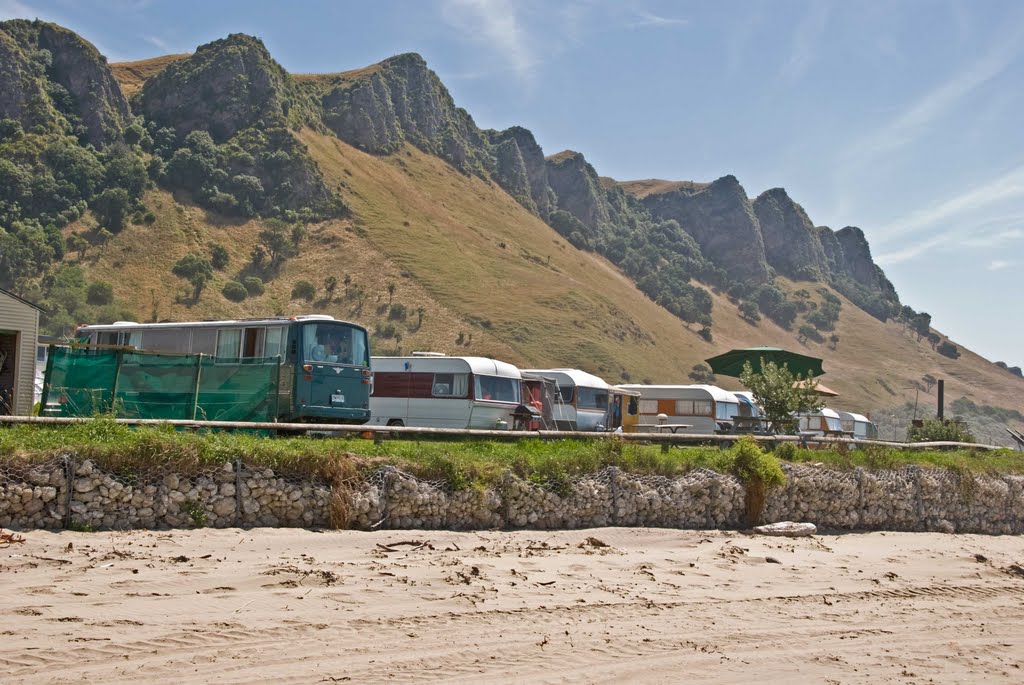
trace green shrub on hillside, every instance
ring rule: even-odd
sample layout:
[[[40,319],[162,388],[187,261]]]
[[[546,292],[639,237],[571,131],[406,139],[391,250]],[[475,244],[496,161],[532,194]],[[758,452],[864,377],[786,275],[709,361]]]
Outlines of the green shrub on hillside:
[[[248,276],[242,279],[242,284],[249,295],[255,297],[263,294],[265,290],[263,282],[259,277],[253,276]]]
[[[222,289],[223,296],[228,299],[235,302],[241,302],[245,300],[248,294],[247,290],[243,284],[236,281],[228,281]]]

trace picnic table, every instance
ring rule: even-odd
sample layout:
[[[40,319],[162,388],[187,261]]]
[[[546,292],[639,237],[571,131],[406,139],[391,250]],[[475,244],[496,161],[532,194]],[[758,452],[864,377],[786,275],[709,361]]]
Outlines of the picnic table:
[[[766,417],[760,416],[732,416],[733,426],[733,430],[738,433],[755,433],[768,434],[770,421]]]
[[[658,423],[654,424],[650,423],[639,423],[634,426],[639,430],[636,432],[655,432],[662,433],[667,431],[675,434],[678,430],[683,429],[691,428],[692,424],[672,423],[674,424],[664,423]],[[655,429],[649,431],[638,429]]]

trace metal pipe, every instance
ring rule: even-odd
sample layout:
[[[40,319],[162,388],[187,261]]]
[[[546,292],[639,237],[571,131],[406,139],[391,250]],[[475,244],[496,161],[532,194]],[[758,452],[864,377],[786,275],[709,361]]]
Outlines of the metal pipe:
[[[714,434],[622,433],[572,431],[523,431],[429,428],[398,426],[227,421],[201,421],[128,418],[100,419],[87,417],[0,416],[0,424],[26,424],[63,425],[101,420],[109,420],[126,425],[167,425],[189,429],[212,428],[329,432],[361,434],[445,436],[455,439],[518,439],[563,440],[567,439],[594,440],[619,439],[630,442],[680,444],[734,442],[744,435],[736,434]],[[940,447],[959,447],[979,449],[1004,449],[998,446],[945,441],[913,443],[852,438],[815,436],[808,441],[818,444],[874,445],[912,449],[924,449]],[[808,438],[795,435],[749,435],[753,439],[762,443],[800,442]]]

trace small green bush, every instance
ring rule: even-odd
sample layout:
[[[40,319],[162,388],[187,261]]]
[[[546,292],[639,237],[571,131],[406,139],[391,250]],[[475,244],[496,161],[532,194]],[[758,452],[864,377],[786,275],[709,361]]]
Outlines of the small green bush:
[[[312,283],[306,280],[299,280],[293,287],[291,295],[291,299],[301,299],[308,302],[313,300],[316,295],[316,288]]]
[[[265,291],[264,283],[258,276],[247,276],[242,280],[242,284],[249,295],[255,297],[263,294]]]
[[[405,305],[396,303],[391,305],[389,310],[388,317],[389,320],[400,321],[405,321],[407,317],[407,310]]]
[[[925,419],[920,427],[911,425],[908,431],[908,441],[915,442],[950,441],[972,443],[976,441],[965,422],[955,420],[947,421],[941,421],[937,419]]]
[[[222,290],[223,297],[235,302],[241,302],[245,300],[248,295],[248,291],[244,285],[236,281],[230,281],[225,284]]]
[[[743,436],[732,447],[729,455],[732,461],[732,473],[745,483],[760,482],[769,488],[782,485],[787,481],[785,475],[781,468],[778,458],[765,452],[755,440],[748,436]]]
[[[98,281],[89,285],[87,291],[86,300],[88,304],[101,306],[111,304],[114,299],[113,289],[111,284],[102,281]]]

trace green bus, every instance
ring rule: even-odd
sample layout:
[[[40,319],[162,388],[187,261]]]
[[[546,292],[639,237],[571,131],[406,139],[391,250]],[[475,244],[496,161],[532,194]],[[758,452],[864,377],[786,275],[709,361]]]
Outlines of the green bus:
[[[82,325],[77,328],[76,339],[99,350],[116,348],[160,353],[212,357],[214,362],[235,363],[277,357],[280,361],[276,400],[278,422],[365,424],[370,418],[369,399],[372,381],[368,332],[364,327],[325,315],[299,316],[207,321],[152,323],[118,322],[107,325]]]

